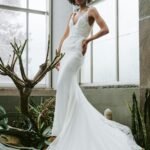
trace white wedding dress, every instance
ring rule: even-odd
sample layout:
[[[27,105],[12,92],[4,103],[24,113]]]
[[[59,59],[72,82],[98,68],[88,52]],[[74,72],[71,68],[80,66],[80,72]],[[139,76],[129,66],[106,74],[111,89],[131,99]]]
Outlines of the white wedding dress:
[[[89,103],[87,99],[84,95],[78,84],[77,76],[80,68],[84,61],[85,55],[82,54],[82,40],[86,38],[89,34],[92,28],[89,24],[88,19],[88,11],[78,18],[78,20],[74,25],[73,20],[73,14],[69,22],[70,30],[69,36],[65,40],[62,46],[62,50],[65,54],[60,63],[60,67],[59,74],[57,82],[56,95],[56,103],[54,117],[54,121],[52,131],[52,136],[57,136],[55,140],[48,146],[47,150],[142,150],[142,148],[136,144],[132,134],[130,128],[117,122],[113,121],[107,119]]]

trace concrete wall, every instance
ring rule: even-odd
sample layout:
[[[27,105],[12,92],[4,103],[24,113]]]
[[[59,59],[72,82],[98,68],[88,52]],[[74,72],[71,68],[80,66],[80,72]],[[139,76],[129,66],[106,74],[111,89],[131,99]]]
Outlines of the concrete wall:
[[[81,88],[83,91],[89,102],[99,111],[103,114],[103,113],[106,108],[110,108],[113,112],[113,120],[122,123],[126,125],[131,126],[131,115],[127,105],[128,102],[131,106],[132,100],[132,96],[133,92],[135,92],[137,96],[137,100],[139,101],[139,88],[137,87],[128,88],[126,87],[118,87],[120,88],[114,87],[111,88],[107,87],[81,87]],[[19,106],[19,97],[15,96],[0,96],[0,105],[1,105],[6,108],[7,112],[9,112],[16,111],[15,107],[18,106]],[[39,102],[41,98],[47,98],[43,96],[37,96],[31,98],[38,103]],[[54,93],[56,92],[51,92]]]
[[[97,87],[93,88],[87,87],[82,88],[86,96],[89,101],[96,109],[102,113],[104,113],[104,110],[108,108],[109,108],[112,110],[113,114],[113,120],[129,126],[131,127],[131,115],[130,111],[128,107],[128,103],[131,107],[132,105],[132,95],[134,91],[135,93],[138,101],[139,103],[139,88],[137,87],[128,88],[124,87],[118,87],[120,88],[115,87],[109,88],[110,87],[103,88],[105,87]]]
[[[139,0],[139,6],[140,10],[139,15],[139,22],[140,40],[139,38],[140,42],[140,93],[141,109],[143,109],[145,93],[146,88],[150,88],[150,1],[148,0]]]

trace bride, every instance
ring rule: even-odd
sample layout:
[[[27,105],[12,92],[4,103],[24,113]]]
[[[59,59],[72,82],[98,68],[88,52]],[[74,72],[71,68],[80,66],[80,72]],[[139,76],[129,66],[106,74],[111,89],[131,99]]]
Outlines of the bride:
[[[79,10],[71,14],[65,31],[58,48],[56,51],[57,56],[62,52],[66,53],[56,68],[60,72],[57,80],[56,97],[56,104],[55,109],[53,126],[51,139],[52,141],[46,150],[142,150],[142,148],[136,144],[132,134],[130,128],[122,124],[107,119],[90,104],[87,99],[84,95],[78,84],[77,76],[82,64],[83,64],[87,49],[88,43],[104,35],[110,33],[107,25],[95,7],[88,6],[91,0],[68,0],[71,4],[79,6]],[[96,22],[101,30],[94,35],[89,37],[90,32],[93,26],[94,22]]]

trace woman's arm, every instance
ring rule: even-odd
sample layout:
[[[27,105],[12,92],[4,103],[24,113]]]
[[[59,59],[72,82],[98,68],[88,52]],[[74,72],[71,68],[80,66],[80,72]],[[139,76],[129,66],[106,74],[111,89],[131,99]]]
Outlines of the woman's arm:
[[[64,41],[68,36],[69,34],[69,25],[70,19],[72,15],[72,12],[67,23],[67,25],[63,35],[61,39],[59,45],[57,50],[56,48],[56,53],[59,53],[60,55],[61,48]]]
[[[99,13],[95,7],[92,7],[89,12],[89,16],[93,18],[96,22],[100,28],[100,31],[93,35],[87,39],[87,42],[89,42],[102,36],[110,32],[109,31],[109,30],[107,25],[104,20]]]
[[[109,30],[107,25],[104,20],[100,15],[95,7],[91,7],[93,8],[90,8],[89,13],[89,17],[92,21],[93,19],[93,24],[95,20],[96,22],[100,28],[100,31],[88,38],[83,40],[82,43],[83,52],[82,52],[84,55],[87,49],[87,44],[91,41],[100,37],[110,32],[109,31]]]
[[[70,19],[72,15],[72,12],[67,23],[67,25],[63,35],[61,39],[59,45],[57,50],[56,48],[56,55],[60,55],[62,45],[65,39],[68,37],[69,33],[69,25]],[[56,66],[55,66],[58,71],[59,71],[60,61],[59,64],[58,62]]]

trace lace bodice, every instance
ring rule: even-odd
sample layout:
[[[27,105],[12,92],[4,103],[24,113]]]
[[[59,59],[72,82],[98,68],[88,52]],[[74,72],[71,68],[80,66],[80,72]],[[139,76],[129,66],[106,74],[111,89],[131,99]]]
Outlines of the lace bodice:
[[[88,11],[85,12],[85,13],[80,16],[75,24],[74,25],[73,19],[73,15],[75,14],[72,14],[69,24],[70,30],[70,36],[78,36],[87,37],[89,34],[93,26],[94,25],[90,25],[88,21]]]
[[[78,50],[81,54],[82,44],[82,40],[88,37],[93,26],[93,24],[91,25],[89,24],[88,19],[88,11],[90,10],[87,11],[80,16],[75,24],[74,25],[73,19],[73,15],[74,15],[73,13],[70,19],[69,26],[70,29],[69,34],[69,35],[64,41],[62,47],[62,52],[68,52],[66,51],[74,52],[72,51],[77,52]]]

